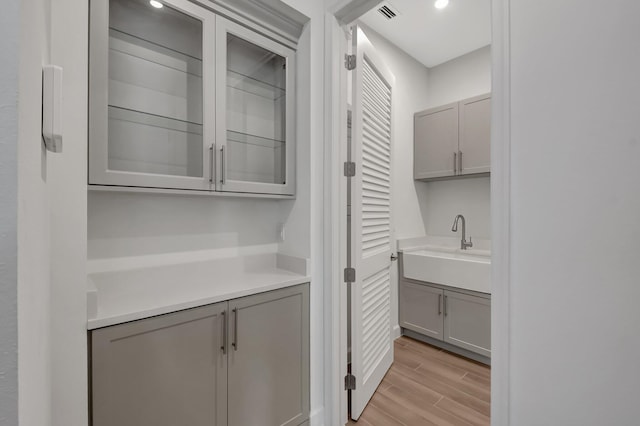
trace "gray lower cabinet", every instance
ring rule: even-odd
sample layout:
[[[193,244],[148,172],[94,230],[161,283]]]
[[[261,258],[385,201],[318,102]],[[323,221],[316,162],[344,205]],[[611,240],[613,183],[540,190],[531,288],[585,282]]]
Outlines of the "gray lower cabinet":
[[[221,350],[225,322],[221,315],[226,309],[227,302],[104,328],[92,332],[91,361],[92,377],[92,410],[93,426],[161,426],[186,425],[195,426],[226,425],[227,378],[225,357]]]
[[[305,284],[219,303],[91,331],[91,405],[93,426],[173,426],[177,425],[200,426],[242,426],[259,424],[266,426],[291,426],[303,424],[309,417],[309,284]]]
[[[297,287],[238,299],[229,302],[231,317],[231,345],[228,360],[228,424],[236,426],[253,425],[276,426],[297,426],[309,417],[309,336],[308,287],[304,286],[304,291]]]
[[[448,290],[442,287],[419,282],[414,282],[401,279],[399,289],[399,318],[401,327],[420,334],[481,355],[487,357],[491,357],[491,304],[489,295],[483,296],[467,293],[462,290],[456,291]]]
[[[431,287],[411,282],[401,281],[400,298],[400,326],[433,338],[442,340],[444,328],[442,311],[443,293],[441,289]]]
[[[485,356],[490,357],[491,353],[491,311],[490,300],[486,298],[452,291],[444,290],[444,303],[445,309],[444,332],[444,341],[451,344]]]

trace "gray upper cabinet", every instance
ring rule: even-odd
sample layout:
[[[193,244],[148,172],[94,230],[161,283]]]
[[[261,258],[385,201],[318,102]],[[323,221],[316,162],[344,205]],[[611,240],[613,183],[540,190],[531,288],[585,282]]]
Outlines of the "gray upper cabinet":
[[[297,426],[309,420],[309,285],[304,284],[224,302],[91,331],[91,397],[93,426],[242,426],[253,425],[276,426]]]
[[[226,302],[204,307],[100,329],[92,332],[91,346],[92,422],[93,426],[167,426],[182,425],[199,426],[226,425],[227,391],[227,372],[226,359],[222,350],[225,322],[222,314],[226,308]]]
[[[295,188],[295,51],[281,44],[186,0],[163,0],[152,2],[145,0],[92,0],[90,6],[89,185],[285,195],[293,195]]]
[[[400,326],[433,338],[443,340],[443,290],[432,287],[400,280],[399,294],[400,302]]]
[[[293,195],[295,188],[295,147],[294,142],[295,124],[292,118],[295,113],[295,74],[296,64],[294,51],[233,22],[217,16],[217,57],[216,61],[217,71],[216,121],[218,125],[216,141],[219,157],[218,189],[222,191],[264,193]]]
[[[444,290],[445,304],[444,341],[482,355],[491,357],[491,304],[489,299],[461,293]]]
[[[419,112],[414,115],[414,178],[418,180],[425,180],[483,173],[490,173],[490,93],[450,104]]]
[[[414,179],[426,179],[450,176],[455,174],[457,166],[458,136],[458,103],[451,104],[431,109],[415,114],[414,119]]]
[[[491,98],[488,94],[464,100],[459,103],[459,146],[460,156],[458,173],[462,175],[482,173],[490,172],[490,152],[491,130]]]
[[[304,285],[234,300],[229,303],[231,318],[229,365],[228,408],[230,426],[260,425],[265,426],[297,426],[309,418],[309,319],[308,286]]]
[[[208,94],[214,92],[214,49],[204,47],[212,45],[215,34],[215,15],[186,0],[163,0],[163,8],[154,8],[147,0],[92,0],[90,7],[89,184],[177,189],[211,190],[210,175],[212,166],[208,148],[214,137],[213,106]]]

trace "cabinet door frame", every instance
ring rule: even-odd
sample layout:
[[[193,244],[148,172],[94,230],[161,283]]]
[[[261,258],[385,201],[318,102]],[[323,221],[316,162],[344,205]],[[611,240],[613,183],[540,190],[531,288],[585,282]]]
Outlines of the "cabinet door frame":
[[[491,357],[491,345],[490,341],[491,335],[491,302],[490,298],[481,297],[453,291],[444,290],[445,304],[444,329],[444,341],[448,343],[471,351],[487,357]],[[451,309],[449,301],[451,299],[474,303],[482,305],[488,308],[489,321],[486,325],[487,329],[486,331],[489,337],[489,341],[483,343],[464,340],[461,336],[456,336],[452,328],[452,324],[456,319],[457,312]],[[479,318],[473,318],[473,324],[478,325]]]
[[[490,118],[491,110],[491,93],[485,94],[466,99],[459,102],[459,134],[458,141],[460,157],[458,175],[470,175],[482,173],[489,173],[491,169],[490,148],[490,138],[491,122]],[[473,104],[488,101],[488,107],[489,119],[485,122],[481,123],[489,128],[489,135],[483,140],[478,139],[476,133],[478,129],[467,129],[464,124],[465,122],[465,115],[468,114],[466,106]],[[465,148],[473,144],[475,149],[483,153],[485,157],[485,161],[473,157],[469,162],[470,156],[464,154],[469,151]]]
[[[414,114],[414,179],[418,180],[456,176],[459,134],[459,106],[458,102],[448,104],[418,112]],[[420,139],[417,122],[420,118],[445,112],[450,110],[454,111],[455,123],[451,130],[455,135],[449,143],[438,140],[426,140]],[[427,150],[431,152],[442,152],[442,156],[447,155],[447,165],[444,169],[438,170],[419,171],[420,167],[421,158],[418,154],[419,148],[419,144],[423,145],[423,150]]]
[[[296,127],[295,123],[296,111],[296,51],[221,16],[216,15],[216,42],[215,47],[216,61],[216,98],[215,102],[216,122],[216,172],[215,187],[216,191],[229,192],[289,195],[295,195],[296,183]],[[285,153],[286,163],[284,184],[267,183],[233,180],[227,179],[227,162],[223,160],[227,146],[227,95],[226,91],[227,71],[227,32],[286,58],[286,64]]]
[[[107,426],[112,424],[109,420],[109,414],[118,408],[112,406],[109,394],[117,390],[109,389],[111,385],[110,374],[111,357],[110,346],[112,341],[134,336],[214,316],[219,318],[217,326],[218,334],[212,334],[214,349],[217,355],[214,363],[216,382],[216,425],[227,425],[227,383],[228,357],[223,352],[222,347],[225,343],[225,326],[228,326],[227,314],[228,302],[218,303],[148,318],[98,329],[91,331],[91,360],[90,364],[91,372],[91,400],[92,424],[96,426]]]
[[[108,163],[109,136],[108,131],[109,53],[109,0],[91,0],[90,5],[89,118],[89,151],[88,184],[169,189],[212,190],[211,183],[215,175],[210,150],[215,132],[214,109],[215,72],[214,63],[214,51],[205,47],[215,45],[215,14],[187,0],[162,0],[169,6],[202,22],[203,47],[202,54],[203,114],[202,177],[177,176],[158,174],[109,170]]]
[[[242,310],[256,306],[299,295],[301,296],[301,351],[302,355],[301,364],[301,378],[300,413],[286,422],[281,426],[297,426],[302,422],[309,419],[310,407],[310,345],[309,327],[310,321],[309,312],[309,284],[303,284],[271,291],[235,299],[229,301],[229,309],[230,317],[228,323],[228,334],[229,350],[227,351],[228,377],[229,387],[234,383],[234,373],[237,369],[235,356],[237,352],[243,351],[242,333],[237,330],[238,322],[242,321]],[[231,417],[233,409],[228,407],[228,421],[232,421]],[[229,393],[231,400],[231,391]]]

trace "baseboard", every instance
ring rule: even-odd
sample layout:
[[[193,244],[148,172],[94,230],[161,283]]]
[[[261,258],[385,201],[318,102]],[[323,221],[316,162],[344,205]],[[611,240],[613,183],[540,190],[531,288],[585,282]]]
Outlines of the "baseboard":
[[[309,425],[312,426],[324,426],[324,407],[322,407],[315,410],[310,414],[310,418]]]
[[[490,366],[491,364],[491,360],[490,358],[450,344],[442,341],[440,341],[413,331],[406,329],[401,329],[404,335],[412,338],[441,348],[454,353]]]
[[[401,329],[399,325],[395,325],[392,329],[391,334],[392,340],[394,340],[400,337],[402,333],[401,334]]]

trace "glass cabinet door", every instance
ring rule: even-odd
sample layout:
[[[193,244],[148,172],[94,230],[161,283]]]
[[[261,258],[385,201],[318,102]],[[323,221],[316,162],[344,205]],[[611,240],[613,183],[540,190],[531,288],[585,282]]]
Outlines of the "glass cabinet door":
[[[214,88],[213,49],[202,46],[214,46],[215,28],[215,15],[185,0],[92,0],[91,7],[90,107],[89,183],[93,184],[185,189],[210,189],[213,178],[212,149],[209,144],[213,136],[211,98],[207,93]]]
[[[292,118],[294,113],[294,99],[295,51],[218,16],[216,42],[217,86],[216,101],[218,164],[217,189],[224,191],[293,195],[295,188],[294,122]]]

